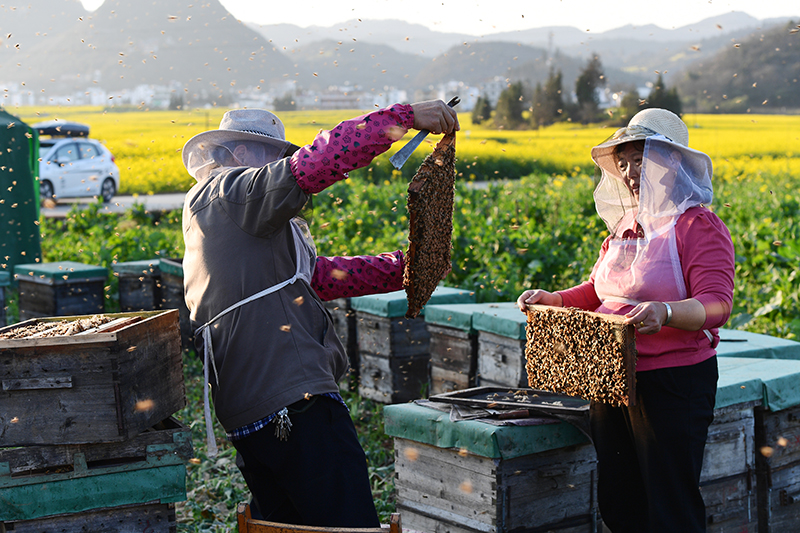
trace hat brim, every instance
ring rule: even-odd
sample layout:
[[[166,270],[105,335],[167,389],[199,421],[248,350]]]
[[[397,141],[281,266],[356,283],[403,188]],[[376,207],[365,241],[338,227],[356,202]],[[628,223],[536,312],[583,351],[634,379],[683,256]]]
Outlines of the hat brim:
[[[653,142],[657,142],[667,144],[673,148],[683,153],[687,162],[693,162],[690,164],[703,166],[711,177],[713,173],[713,166],[710,157],[706,154],[670,140],[662,135],[653,135],[645,133],[638,133],[631,135],[623,135],[617,138],[610,139],[592,148],[591,152],[591,156],[594,162],[604,171],[618,179],[623,179],[615,160],[614,153],[617,146],[625,143],[649,139]]]
[[[185,167],[188,165],[188,155],[193,151],[204,145],[222,145],[229,142],[244,141],[258,142],[276,147],[280,149],[281,158],[285,154],[289,147],[294,145],[288,141],[258,134],[233,130],[212,130],[197,134],[188,140],[185,144],[182,150],[182,159]]]

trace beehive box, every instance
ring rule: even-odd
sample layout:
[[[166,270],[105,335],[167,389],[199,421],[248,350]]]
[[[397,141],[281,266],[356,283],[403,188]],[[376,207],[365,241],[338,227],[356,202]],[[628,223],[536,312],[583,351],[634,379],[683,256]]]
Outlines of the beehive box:
[[[120,310],[124,312],[137,311],[149,311],[159,309],[162,298],[161,293],[160,260],[156,259],[117,263],[112,266],[113,273],[118,279],[118,291]]]
[[[752,376],[760,380],[763,386],[763,404],[755,409],[755,465],[757,481],[759,532],[800,531],[800,361],[790,360],[746,359],[729,357],[720,360],[725,364],[735,369],[738,373]]]
[[[191,326],[188,307],[185,302],[184,291],[182,258],[160,258],[159,267],[161,278],[161,303],[158,309],[177,309],[179,313],[179,318],[181,337],[181,346],[184,351],[194,350],[194,333]]]
[[[431,395],[474,387],[476,382],[478,351],[478,332],[473,328],[472,314],[492,308],[493,304],[446,304],[444,305],[430,305],[426,307],[425,319],[430,336],[430,373]]]
[[[473,327],[478,333],[478,347],[476,384],[482,386],[513,387],[528,388],[528,381],[525,362],[526,317],[513,302],[503,302],[490,305],[472,314]]]
[[[404,528],[418,531],[460,533],[527,531],[582,532],[599,531],[599,517],[596,505],[596,461],[593,448],[584,435],[574,427],[562,422],[525,426],[501,426],[475,421],[451,422],[447,413],[414,404],[390,405],[384,409],[386,433],[394,438],[396,506],[402,517]]]
[[[4,526],[6,531],[17,533],[35,533],[48,532],[71,533],[99,532],[108,533],[128,533],[135,532],[158,533],[175,533],[177,529],[177,521],[174,503],[148,503],[146,504],[127,505],[48,517],[38,519],[0,523],[0,532]]]
[[[146,498],[171,500],[185,490],[185,479],[178,466],[193,456],[191,430],[173,418],[168,418],[124,442],[75,445],[33,446],[0,450],[0,502],[14,502],[0,508],[0,521],[26,521],[49,516],[58,516],[60,521],[70,521],[73,517],[61,516],[90,510],[112,508],[137,503],[146,503]],[[126,519],[137,517],[124,509],[119,515]],[[143,493],[130,499],[137,489]],[[117,484],[124,481],[128,486],[121,488]]]
[[[0,405],[4,406],[0,418],[0,447],[115,442],[128,439],[180,410],[186,404],[177,310],[100,315],[105,319],[129,319],[137,321],[112,331],[94,332],[65,336],[0,339]],[[47,328],[61,321],[74,324],[91,316],[35,319],[0,329],[0,335],[26,331],[30,328]]]
[[[713,422],[709,428],[700,480],[700,488],[706,507],[707,529],[710,533],[722,533],[730,531],[756,532],[758,528],[758,513],[756,497],[755,420],[755,409],[762,403],[763,385],[758,377],[742,369],[737,358],[718,358],[719,376]]]
[[[6,326],[6,299],[5,292],[10,284],[10,274],[7,272],[0,271],[0,327]]]
[[[526,368],[528,376],[528,383],[531,388],[559,393],[618,406],[635,404],[636,362],[635,334],[633,326],[623,324],[624,317],[583,311],[578,309],[531,305],[527,312],[526,343]]]
[[[361,396],[383,403],[397,403],[419,398],[425,393],[428,386],[428,370],[430,358],[430,336],[423,316],[411,319],[405,318],[407,307],[405,291],[395,291],[390,293],[352,298],[351,305],[356,312],[359,356],[360,361],[359,378],[359,392]],[[429,300],[429,305],[449,303],[471,303],[476,300],[473,292],[439,286]]]
[[[69,316],[102,313],[104,309],[104,289],[108,275],[106,268],[68,261],[53,263],[39,263],[15,265],[14,275],[18,285],[19,294],[18,299],[20,321],[41,317]]]
[[[342,344],[345,348],[347,353],[350,367],[348,375],[348,383],[355,391],[358,386],[359,369],[360,367],[358,349],[357,327],[356,312],[352,308],[350,298],[338,298],[324,303],[326,307],[332,316],[335,330]]]

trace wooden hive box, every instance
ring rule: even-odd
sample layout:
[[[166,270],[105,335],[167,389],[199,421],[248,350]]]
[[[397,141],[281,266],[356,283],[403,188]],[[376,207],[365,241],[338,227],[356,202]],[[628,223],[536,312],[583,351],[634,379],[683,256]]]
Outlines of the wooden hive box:
[[[759,531],[771,533],[789,531],[800,531],[800,361],[792,360],[744,359],[731,357],[720,360],[736,367],[738,371],[759,378],[763,386],[763,403],[755,409],[755,466],[757,481],[757,491]]]
[[[117,443],[21,447],[0,450],[0,501],[12,503],[0,507],[0,521],[13,522],[15,531],[22,527],[22,522],[33,521],[25,526],[44,525],[43,517],[58,517],[48,522],[66,523],[76,518],[75,513],[82,518],[89,517],[88,511],[115,508],[157,500],[167,503],[180,500],[173,499],[185,493],[185,474],[182,464],[193,456],[191,430],[173,418],[168,418],[129,440]],[[127,519],[137,517],[126,510],[111,514]]]
[[[7,272],[0,271],[0,327],[6,326],[6,297],[5,293],[10,284],[10,274]]]
[[[576,309],[533,305],[528,307],[526,335],[526,367],[528,374],[528,383],[531,388],[554,392],[615,405],[631,405],[635,404],[636,361],[635,335],[633,325],[624,325],[622,316],[588,312]]]
[[[525,365],[525,329],[527,321],[526,317],[513,302],[492,303],[484,309],[477,311],[473,314],[473,327],[478,333],[478,347],[476,384],[483,386],[514,387],[528,388],[528,380]]]
[[[159,309],[162,298],[161,291],[160,259],[150,259],[146,260],[117,263],[112,266],[113,273],[118,279],[118,293],[121,312],[140,311],[149,311]]]
[[[333,319],[334,327],[339,338],[346,350],[348,357],[350,368],[346,378],[352,390],[357,390],[360,365],[358,350],[357,325],[356,312],[352,309],[351,298],[338,298],[330,301],[324,302]]]
[[[177,521],[174,503],[154,503],[127,505],[21,521],[9,521],[4,524],[0,522],[0,531],[5,531],[17,533],[39,533],[44,532],[77,533],[89,532],[120,533],[142,532],[151,533],[177,533]],[[1,529],[4,525],[5,530]]]
[[[707,531],[711,533],[722,533],[730,531],[756,532],[758,528],[758,512],[756,499],[755,440],[755,409],[762,403],[763,385],[758,377],[743,369],[737,358],[718,358],[719,376],[713,422],[708,431],[700,480],[700,488],[706,507]]]
[[[191,326],[188,307],[185,302],[184,291],[182,258],[162,258],[158,261],[161,279],[161,301],[159,309],[177,309],[179,313],[179,318],[181,337],[181,346],[184,351],[194,350],[194,333]]]
[[[444,305],[428,305],[424,316],[430,336],[430,373],[431,395],[474,387],[476,383],[478,356],[478,332],[474,329],[472,318],[474,313],[486,310],[496,304],[446,304]]]
[[[456,422],[449,421],[449,413],[414,404],[390,405],[384,409],[386,433],[394,438],[396,506],[402,517],[404,528],[432,533],[505,533],[515,531],[543,531],[581,533],[600,531],[600,521],[596,504],[596,460],[593,447],[582,433],[569,424],[549,421],[539,425],[519,426],[503,426],[468,420]]]
[[[14,273],[19,289],[19,316],[21,321],[39,317],[68,316],[102,313],[105,305],[104,289],[108,276],[108,271],[103,267],[68,261],[53,263],[15,264]]]
[[[0,405],[4,406],[0,418],[0,447],[115,442],[126,440],[180,410],[186,404],[177,310],[100,315],[104,319],[136,320],[116,330],[56,337],[0,339]],[[0,335],[37,327],[46,328],[63,320],[71,324],[91,316],[35,319],[0,329]]]
[[[786,531],[800,531],[800,406],[800,367],[800,342],[742,331],[721,329],[720,334],[721,341],[717,349],[720,359],[720,368],[726,375],[736,370],[743,378],[758,379],[763,387],[763,399],[754,409],[755,443],[755,463],[759,533],[774,533]],[[742,358],[756,358],[750,362]]]
[[[390,293],[352,298],[351,305],[356,312],[359,356],[361,366],[359,370],[359,392],[361,396],[383,403],[398,403],[420,398],[428,387],[428,370],[430,358],[430,335],[425,324],[424,307],[420,316],[412,319],[405,318],[407,307],[405,291],[395,291]],[[451,303],[471,303],[475,301],[474,292],[439,286],[430,298],[428,305]]]

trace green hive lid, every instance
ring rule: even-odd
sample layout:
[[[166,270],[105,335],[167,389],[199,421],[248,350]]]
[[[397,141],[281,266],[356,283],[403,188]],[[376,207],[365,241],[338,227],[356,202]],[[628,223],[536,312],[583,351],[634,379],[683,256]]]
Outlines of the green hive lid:
[[[112,269],[115,273],[122,274],[139,275],[137,276],[148,275],[158,275],[160,272],[160,259],[149,259],[147,260],[142,260],[116,263],[112,265]]]
[[[106,279],[108,275],[107,269],[101,266],[90,265],[69,261],[62,262],[22,264],[15,265],[14,270],[15,277],[24,277],[28,279],[32,278],[35,280],[50,280],[54,282],[58,282],[81,279],[98,278]]]
[[[527,316],[519,310],[515,302],[502,302],[504,303],[491,304],[497,307],[489,307],[481,311],[474,314],[472,319],[474,329],[514,339],[522,340],[526,340],[526,330]]]
[[[383,294],[355,297],[351,299],[351,308],[357,311],[369,313],[377,316],[393,318],[404,316],[408,309],[406,292],[401,290]],[[457,303],[474,303],[476,299],[474,291],[465,290],[454,288],[439,286],[434,291],[426,305],[433,305]],[[425,314],[425,308],[423,308],[421,314]]]
[[[466,304],[450,304],[430,305],[426,306],[425,321],[428,323],[440,326],[453,328],[472,333],[476,331],[473,326],[473,315],[477,313],[488,313],[495,309],[508,307],[508,303],[468,303]]]
[[[724,357],[719,359],[720,379],[718,386],[717,406],[720,407],[720,390],[723,386],[723,377],[725,384],[738,381],[743,385],[749,381],[757,380],[760,384],[758,399],[762,400],[762,405],[774,412],[800,405],[800,361],[786,360]]]
[[[736,404],[763,400],[763,384],[757,376],[751,374],[746,368],[753,359],[723,357],[718,359],[718,366],[719,376],[717,388],[715,408],[721,408]]]
[[[765,359],[791,359],[800,360],[800,342],[775,337],[766,335],[736,330],[719,329],[720,343],[716,349],[718,356],[731,357],[749,357]]]
[[[411,403],[384,406],[385,433],[390,436],[402,438],[446,449],[451,448],[464,449],[473,454],[494,459],[509,459],[588,442],[587,438],[575,427],[565,422],[532,426],[498,426],[477,421],[469,420],[454,422],[449,420],[449,413]]]
[[[8,272],[0,271],[0,287],[8,286],[10,283],[10,275]]]
[[[184,277],[183,276],[182,258],[161,258],[159,262],[159,267],[161,272],[180,277]]]

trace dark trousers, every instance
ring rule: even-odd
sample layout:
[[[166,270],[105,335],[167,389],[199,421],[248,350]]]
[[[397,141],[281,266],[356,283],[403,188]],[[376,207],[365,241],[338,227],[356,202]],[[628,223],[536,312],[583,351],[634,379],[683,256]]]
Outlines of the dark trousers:
[[[603,522],[615,533],[702,532],[706,530],[705,506],[699,490],[699,480],[708,428],[712,421],[718,375],[716,356],[697,365],[637,372],[636,405],[631,407],[613,407],[606,404],[592,403],[590,410],[591,429],[598,458],[598,501]]]
[[[337,401],[326,397],[314,397],[312,401],[301,400],[289,407],[292,426],[287,442],[275,437],[275,421],[248,437],[232,442],[237,451],[237,464],[252,494],[251,508],[254,518],[301,525],[341,527],[379,527],[379,521],[372,497],[365,454],[359,443],[356,431],[346,407]]]

